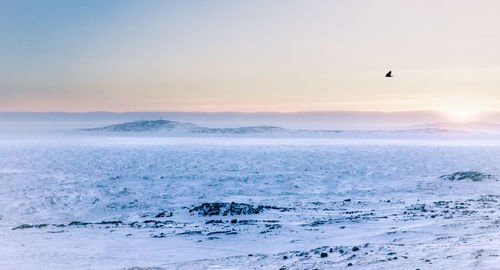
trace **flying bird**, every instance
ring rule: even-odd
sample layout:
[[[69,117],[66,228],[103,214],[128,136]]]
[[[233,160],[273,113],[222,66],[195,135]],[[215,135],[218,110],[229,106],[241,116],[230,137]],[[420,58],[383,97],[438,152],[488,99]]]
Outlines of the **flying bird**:
[[[387,77],[394,77],[392,75],[392,71],[390,71],[384,76]]]

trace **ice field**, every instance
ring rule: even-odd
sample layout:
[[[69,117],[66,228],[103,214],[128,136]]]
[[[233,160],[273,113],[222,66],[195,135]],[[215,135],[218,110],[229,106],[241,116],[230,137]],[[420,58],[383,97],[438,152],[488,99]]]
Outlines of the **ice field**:
[[[63,131],[38,134],[14,132],[0,134],[0,269],[366,269],[497,269],[500,264],[500,181],[500,141],[493,136],[461,139],[453,134],[407,135],[401,134],[387,139],[379,136],[352,138],[348,136],[210,136],[201,135],[173,136],[73,132]]]

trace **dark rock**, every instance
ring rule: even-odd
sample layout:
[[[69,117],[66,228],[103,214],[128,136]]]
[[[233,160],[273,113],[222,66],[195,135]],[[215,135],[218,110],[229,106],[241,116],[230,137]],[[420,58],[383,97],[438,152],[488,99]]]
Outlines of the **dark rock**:
[[[176,235],[201,235],[202,233],[202,231],[187,231],[179,233]]]
[[[280,207],[272,206],[261,206],[265,209],[272,210],[279,210],[280,212],[284,212],[289,211],[295,209],[295,208]]]
[[[352,248],[353,253],[354,252],[359,251],[359,248],[355,246]]]
[[[23,224],[21,225],[16,227],[11,230],[15,230],[22,229],[39,228],[43,228],[48,226],[48,224],[33,224],[35,225],[27,224]]]
[[[204,203],[189,210],[189,212],[199,212],[197,213],[204,216],[221,215],[225,216],[228,215],[232,215],[253,214],[257,214],[263,211],[264,207],[262,206],[255,207],[249,204],[239,203],[231,202],[233,203]]]
[[[210,232],[206,234],[208,235],[219,234],[223,234],[228,232],[230,231],[213,231],[215,232]]]
[[[68,226],[85,226],[91,224],[91,223],[77,221],[73,221],[69,223]]]
[[[122,224],[122,221],[101,221],[100,223],[96,223],[96,224],[100,224],[105,225],[105,224],[118,225]]]
[[[490,175],[475,171],[465,171],[463,172],[456,172],[452,174],[447,175],[443,175],[439,177],[441,179],[453,181],[470,180],[475,182],[482,181],[486,179],[490,179],[493,178],[493,175]]]
[[[278,229],[282,227],[282,225],[278,224],[265,224],[266,228],[265,230],[260,232],[262,234],[270,232],[273,230]]]
[[[328,257],[328,253],[324,252],[323,251],[320,255],[321,259],[322,258]]]
[[[146,224],[151,223],[160,223],[160,221],[152,220],[145,220],[142,222]]]
[[[206,224],[210,224],[223,223],[223,221],[221,220],[209,220],[204,223]]]
[[[260,221],[254,220],[238,220],[237,223],[242,224],[254,224]]]
[[[426,205],[424,204],[416,204],[412,205],[406,208],[409,210],[414,210],[426,212]]]
[[[315,227],[328,223],[328,220],[316,220],[312,222],[312,223],[304,225],[304,226],[308,226]]]
[[[165,212],[161,212],[156,215],[155,218],[168,217],[172,217],[173,215],[173,213],[171,212],[168,213],[164,211]]]
[[[161,233],[159,234],[154,235],[156,234],[153,234],[149,236],[152,238],[165,238],[167,235],[165,233]]]

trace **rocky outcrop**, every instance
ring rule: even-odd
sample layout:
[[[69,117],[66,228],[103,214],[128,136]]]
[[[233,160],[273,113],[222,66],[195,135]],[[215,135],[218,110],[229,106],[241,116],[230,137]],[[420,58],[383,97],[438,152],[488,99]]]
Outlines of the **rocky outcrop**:
[[[258,214],[265,210],[277,210],[282,212],[290,210],[290,208],[272,206],[268,206],[262,205],[256,206],[249,204],[241,203],[237,203],[233,202],[229,203],[213,202],[215,203],[204,203],[198,206],[193,207],[189,211],[189,213],[196,212],[200,215],[207,216],[220,215],[224,216],[231,215],[239,215]]]
[[[220,215],[226,216],[227,215],[232,215],[253,214],[257,214],[263,211],[265,207],[261,206],[254,207],[253,205],[242,203],[237,203],[233,202],[229,203],[219,203],[204,203],[189,210],[189,212],[196,212],[201,215],[205,216]]]
[[[476,182],[482,181],[488,179],[492,179],[494,175],[485,174],[480,172],[474,171],[466,171],[462,172],[456,172],[452,174],[444,175],[440,176],[440,180],[441,179],[452,181],[456,181],[469,180]]]

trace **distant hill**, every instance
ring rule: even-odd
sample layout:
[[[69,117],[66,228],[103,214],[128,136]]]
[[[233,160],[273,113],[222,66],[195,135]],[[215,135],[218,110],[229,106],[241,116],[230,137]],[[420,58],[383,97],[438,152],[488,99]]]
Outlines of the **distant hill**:
[[[459,130],[496,130],[500,129],[500,125],[498,124],[487,122],[474,121],[472,122],[442,122],[432,123],[417,125],[410,126],[410,128],[415,129],[436,129]]]
[[[164,132],[187,133],[196,133],[219,134],[244,134],[267,133],[273,133],[284,132],[289,131],[283,128],[271,126],[257,126],[233,128],[215,128],[201,127],[194,124],[165,120],[157,120],[149,121],[143,120],[145,121],[137,121],[100,127],[97,128],[83,129],[89,131],[100,131],[123,132]]]
[[[201,127],[195,130],[190,131],[193,133],[210,133],[215,134],[213,133],[226,134],[238,134],[261,133],[274,133],[287,132],[291,132],[291,130],[288,130],[283,128],[272,126],[254,126],[250,127],[228,128],[209,128]]]
[[[148,119],[160,119],[164,118],[183,123],[193,123],[197,125],[206,127],[229,128],[237,126],[277,126],[290,129],[329,130],[333,129],[364,130],[391,129],[403,128],[409,125],[447,121],[445,116],[439,112],[424,111],[392,112],[367,112],[345,111],[332,111],[330,112],[291,112],[287,113],[271,112],[244,113],[240,112],[126,112],[122,113],[106,112],[95,112],[79,113],[57,112],[38,113],[30,112],[0,112],[0,123],[24,123],[31,126],[34,122],[38,125],[43,124],[51,126],[79,125],[80,128],[85,128],[116,123],[123,123]]]
[[[150,121],[144,120],[117,124],[96,128],[82,129],[88,131],[122,132],[133,133],[151,133],[175,135],[189,134],[198,135],[206,134],[217,135],[250,135],[254,134],[263,135],[281,135],[304,136],[321,136],[338,134],[353,137],[362,137],[374,135],[386,136],[391,134],[395,136],[399,134],[439,134],[462,133],[462,130],[445,129],[436,124],[435,127],[423,125],[417,128],[412,128],[392,130],[321,130],[289,129],[273,126],[254,126],[231,128],[212,128],[199,126],[191,123],[185,123],[167,120],[154,120]]]
[[[86,129],[84,130],[93,131],[103,131],[126,132],[134,132],[157,131],[172,131],[176,130],[191,131],[199,128],[197,125],[166,120],[159,120],[147,121],[138,121],[130,122],[119,124],[111,125],[103,127]]]
[[[345,130],[383,130],[413,128],[417,129],[426,128],[448,128],[457,129],[457,125],[463,125],[459,128],[464,129],[464,124],[442,125],[446,123],[450,123],[450,119],[445,113],[429,111],[381,112],[332,111],[330,112],[292,112],[288,113],[266,112],[247,113],[235,112],[128,112],[121,113],[107,112],[96,112],[78,113],[56,112],[41,113],[29,112],[0,112],[0,125],[15,124],[29,127],[35,125],[37,130],[43,125],[49,128],[85,128],[137,121],[145,119],[160,119],[164,118],[181,123],[193,123],[199,126],[215,128],[232,128],[236,126],[251,127],[281,127],[289,129],[328,130],[338,129]],[[469,122],[469,129],[472,123],[483,123],[475,126],[485,127],[484,123],[500,123],[500,112],[491,112],[478,115],[476,120],[481,122]]]

